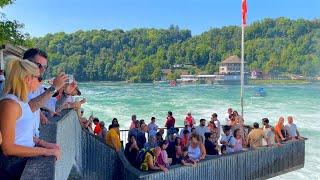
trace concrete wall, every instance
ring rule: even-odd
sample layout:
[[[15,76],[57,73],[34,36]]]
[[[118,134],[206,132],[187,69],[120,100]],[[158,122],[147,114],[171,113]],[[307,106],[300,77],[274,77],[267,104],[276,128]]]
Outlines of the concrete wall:
[[[60,144],[62,151],[62,158],[56,162],[54,157],[37,157],[29,159],[22,175],[21,179],[55,179],[59,180],[70,179],[122,179],[117,175],[122,164],[115,151],[104,143],[99,139],[88,132],[82,129],[79,123],[77,115],[74,111],[63,111],[62,116],[51,119],[49,124],[41,127],[40,134],[41,139],[47,140],[47,141]]]

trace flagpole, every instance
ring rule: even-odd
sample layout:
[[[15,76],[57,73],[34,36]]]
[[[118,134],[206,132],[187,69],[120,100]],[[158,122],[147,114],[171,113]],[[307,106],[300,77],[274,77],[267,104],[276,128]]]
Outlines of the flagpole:
[[[244,27],[245,27],[243,23],[242,26],[242,31],[241,46],[241,93],[240,91],[241,97],[240,101],[241,105],[241,116],[244,117],[243,110],[244,100],[243,102],[244,88]]]

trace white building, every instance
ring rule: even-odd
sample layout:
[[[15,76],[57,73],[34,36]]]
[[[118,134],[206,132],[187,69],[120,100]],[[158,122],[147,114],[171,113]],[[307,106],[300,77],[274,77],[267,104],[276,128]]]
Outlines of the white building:
[[[233,74],[240,74],[241,68],[241,60],[238,56],[234,55],[229,57],[220,63],[219,72],[219,74],[226,74],[224,75]]]
[[[6,45],[0,45],[0,70],[6,69],[5,68],[5,64],[6,64],[5,60],[7,56],[16,56],[20,58],[22,58],[22,56],[26,49],[24,47],[18,46],[16,47],[9,44],[4,44]]]

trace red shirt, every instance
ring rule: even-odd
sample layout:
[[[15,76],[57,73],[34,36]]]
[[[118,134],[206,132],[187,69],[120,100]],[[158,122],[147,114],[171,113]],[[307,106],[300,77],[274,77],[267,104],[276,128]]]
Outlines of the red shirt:
[[[193,117],[191,116],[186,116],[185,121],[186,122],[188,126],[193,127]]]
[[[164,125],[168,128],[166,129],[171,129],[169,128],[174,127],[175,123],[175,118],[171,117],[173,116],[168,116],[167,118],[166,125]]]
[[[97,124],[94,129],[94,134],[98,135],[101,131],[101,128],[99,124]]]
[[[189,141],[189,136],[185,137],[187,136],[182,136],[181,139],[181,149],[182,149],[188,145]]]

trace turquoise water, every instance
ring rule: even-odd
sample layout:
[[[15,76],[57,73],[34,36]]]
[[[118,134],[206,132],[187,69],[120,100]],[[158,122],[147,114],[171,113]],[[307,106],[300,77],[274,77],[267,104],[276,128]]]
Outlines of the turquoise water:
[[[166,118],[167,111],[172,110],[178,125],[183,125],[183,120],[187,112],[190,110],[197,121],[201,118],[209,119],[210,115],[214,112],[218,113],[218,117],[223,123],[224,115],[228,107],[232,107],[240,113],[240,87],[233,85],[179,85],[175,87],[170,87],[166,85],[142,84],[133,84],[101,82],[95,83],[79,83],[83,96],[87,98],[88,102],[84,107],[86,116],[88,116],[93,112],[95,116],[109,124],[113,117],[117,117],[119,121],[121,129],[127,129],[130,124],[131,114],[136,114],[138,119],[144,119],[148,123],[153,115],[156,117],[158,126],[163,126]],[[307,85],[267,85],[263,86],[267,93],[267,97],[253,97],[256,86],[249,86],[245,87],[245,101],[244,116],[246,124],[251,124],[256,121],[260,123],[262,117],[268,117],[273,125],[279,117],[292,115],[302,135],[310,139],[306,142],[306,159],[305,168],[274,178],[275,179],[320,179],[320,155],[319,151],[320,147],[320,126],[318,122],[320,115],[319,107],[320,93],[320,84],[309,84]]]

